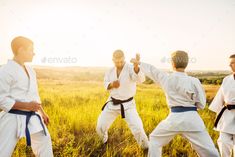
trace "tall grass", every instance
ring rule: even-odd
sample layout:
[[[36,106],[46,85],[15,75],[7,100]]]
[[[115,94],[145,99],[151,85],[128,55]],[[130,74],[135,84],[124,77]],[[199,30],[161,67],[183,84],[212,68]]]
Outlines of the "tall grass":
[[[127,156],[134,156],[139,157],[144,156],[142,149],[137,144],[126,124],[125,121],[118,117],[109,130],[109,143],[107,147],[103,147],[95,131],[97,119],[101,111],[101,107],[105,102],[109,94],[103,88],[102,82],[76,81],[62,81],[40,80],[39,83],[39,91],[44,108],[50,117],[50,123],[48,127],[52,138],[54,155],[57,157],[79,157],[98,156],[102,157]],[[135,97],[138,112],[143,122],[146,133],[149,135],[161,120],[165,118],[169,112],[168,109],[163,91],[157,85],[143,85],[138,85],[137,93]],[[163,157],[192,157],[197,156],[187,141],[180,136],[176,136],[169,144],[164,147],[163,152]],[[215,143],[219,133],[213,131],[213,124],[215,115],[206,108],[205,110],[199,112],[203,119],[209,132]],[[25,156],[25,140],[21,139],[14,152],[14,157],[20,156]],[[205,86],[209,91],[209,95],[213,97],[217,89],[217,86]]]

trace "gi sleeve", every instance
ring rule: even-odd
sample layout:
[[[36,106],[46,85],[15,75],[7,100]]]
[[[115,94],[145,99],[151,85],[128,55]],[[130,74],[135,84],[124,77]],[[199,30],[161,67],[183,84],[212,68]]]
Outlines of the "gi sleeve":
[[[140,70],[139,71],[137,74],[134,70],[134,66],[130,66],[129,69],[130,76],[131,80],[135,82],[142,83],[145,81],[145,77],[144,73]]]
[[[145,63],[142,63],[141,61],[140,65],[140,69],[144,74],[150,78],[155,82],[158,83],[160,83],[161,86],[164,87],[167,80],[168,74],[165,72],[161,71],[153,66],[149,64]]]
[[[210,110],[217,113],[217,114],[222,110],[224,103],[224,96],[223,92],[222,87],[223,84],[222,84],[213,100],[209,107]]]
[[[205,91],[202,85],[199,80],[200,79],[195,79],[195,85],[194,83],[195,87],[195,103],[197,107],[197,108],[201,109],[205,108],[206,102],[206,96]]]
[[[105,73],[104,80],[104,87],[107,91],[108,89],[108,87],[111,82],[109,78],[110,72],[111,71],[109,71]]]
[[[8,73],[3,70],[0,70],[0,107],[3,111],[7,112],[11,110],[11,109],[14,105],[16,101],[15,100],[11,98],[10,93],[11,83],[13,82],[12,77],[10,77]]]

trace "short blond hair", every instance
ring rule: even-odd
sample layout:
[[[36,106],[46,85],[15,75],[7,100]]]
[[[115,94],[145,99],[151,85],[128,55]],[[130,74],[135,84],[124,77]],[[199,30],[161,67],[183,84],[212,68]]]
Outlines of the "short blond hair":
[[[15,37],[12,41],[11,44],[11,48],[14,55],[16,55],[18,51],[18,50],[20,47],[24,47],[30,44],[33,44],[33,41],[27,38],[22,36],[17,36],[19,37]]]
[[[183,68],[185,69],[187,67],[189,59],[188,54],[184,51],[178,50],[174,52],[171,54],[171,59],[175,66],[175,68]]]

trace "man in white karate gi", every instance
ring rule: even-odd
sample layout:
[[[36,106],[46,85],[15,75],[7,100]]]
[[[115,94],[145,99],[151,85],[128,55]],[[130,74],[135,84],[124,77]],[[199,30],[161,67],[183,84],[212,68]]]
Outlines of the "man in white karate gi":
[[[104,83],[104,87],[111,93],[106,103],[101,110],[103,110],[99,116],[96,129],[98,134],[104,142],[102,143],[107,143],[108,139],[108,130],[111,125],[120,113],[122,117],[127,123],[138,144],[145,150],[148,148],[148,139],[145,133],[142,122],[137,112],[135,102],[133,98],[136,93],[136,82],[142,82],[145,80],[145,76],[143,74],[139,69],[138,65],[134,67],[126,63],[124,53],[120,50],[116,50],[113,54],[113,61],[116,66],[112,68],[105,74]]]
[[[9,157],[11,156],[18,141],[22,137],[26,137],[27,145],[32,147],[32,149],[36,157],[53,157],[51,138],[46,126],[44,125],[49,123],[49,118],[42,108],[37,85],[36,75],[33,69],[29,66],[25,65],[26,62],[31,62],[33,58],[34,54],[33,49],[33,43],[30,39],[20,36],[13,39],[11,45],[14,56],[13,60],[9,60],[7,64],[2,66],[0,69],[0,108],[3,112],[0,112],[0,157]]]
[[[220,135],[217,142],[219,147],[220,153],[222,157],[231,157],[232,155],[232,149],[233,151],[233,156],[235,157],[235,105],[235,54],[230,56],[230,66],[232,70],[233,74],[230,75],[224,78],[222,84],[212,102],[209,107],[209,109],[217,113],[217,117],[215,123],[215,130],[219,131]]]
[[[168,74],[162,71],[149,64],[139,62],[139,55],[131,60],[132,63],[140,65],[140,69],[145,75],[149,77],[155,82],[159,83],[163,89],[165,93],[167,102],[171,111],[166,119],[160,122],[158,125],[150,135],[149,152],[149,157],[160,157],[162,154],[162,147],[168,144],[174,137],[174,136],[179,134],[189,140],[192,146],[196,151],[200,157],[218,157],[219,154],[213,142],[208,133],[202,120],[197,112],[197,109],[204,109],[206,102],[205,94],[202,86],[199,80],[196,78],[188,76],[185,72],[188,62],[188,54],[183,51],[177,51],[171,54],[173,70],[175,71],[171,74]]]

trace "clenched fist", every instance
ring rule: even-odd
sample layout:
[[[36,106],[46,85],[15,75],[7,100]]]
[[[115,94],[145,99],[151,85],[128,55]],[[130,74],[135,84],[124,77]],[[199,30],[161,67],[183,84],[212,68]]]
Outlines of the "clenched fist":
[[[112,82],[112,87],[115,88],[119,88],[120,87],[120,83],[117,79],[116,81]]]
[[[139,70],[140,56],[141,55],[137,53],[136,56],[136,58],[132,58],[130,62],[133,63],[134,67],[135,74],[136,72],[138,75]]]
[[[139,65],[140,61],[140,54],[137,53],[135,58],[133,58],[129,61],[132,63],[133,63],[134,67],[137,67]]]

